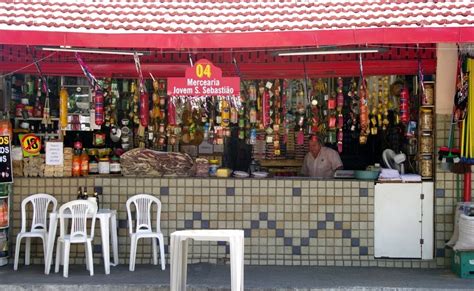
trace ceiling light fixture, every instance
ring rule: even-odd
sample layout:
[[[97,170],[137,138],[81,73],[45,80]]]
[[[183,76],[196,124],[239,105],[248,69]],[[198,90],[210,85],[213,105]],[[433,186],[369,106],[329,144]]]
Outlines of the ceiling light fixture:
[[[322,55],[343,54],[350,54],[371,53],[375,53],[384,52],[388,49],[384,48],[345,48],[347,49],[341,48],[332,49],[322,48],[324,49],[308,50],[298,50],[284,51],[276,52],[275,55],[280,56],[295,56],[318,55]]]
[[[142,51],[136,51],[114,50],[107,50],[88,48],[82,48],[60,47],[41,47],[42,51],[68,52],[91,53],[96,54],[101,54],[122,55],[128,55],[133,56],[136,52],[137,56],[150,55],[150,52]]]

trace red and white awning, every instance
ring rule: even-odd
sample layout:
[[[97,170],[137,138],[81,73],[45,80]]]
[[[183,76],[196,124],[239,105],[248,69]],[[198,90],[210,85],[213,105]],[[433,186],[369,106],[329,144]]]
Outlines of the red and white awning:
[[[281,47],[386,43],[405,43],[474,42],[474,1],[469,0],[459,1],[450,0],[442,1],[363,0],[267,1],[189,1],[107,0],[101,1],[83,0],[0,0],[0,43],[24,45],[56,45],[89,47],[178,48]]]

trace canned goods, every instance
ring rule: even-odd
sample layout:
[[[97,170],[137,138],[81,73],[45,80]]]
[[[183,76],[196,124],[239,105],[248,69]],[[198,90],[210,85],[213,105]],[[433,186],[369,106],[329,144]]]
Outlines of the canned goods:
[[[420,173],[422,177],[432,177],[432,157],[430,156],[422,156],[420,163]]]
[[[423,153],[432,153],[433,151],[433,137],[429,134],[422,134],[421,138],[420,139],[420,152]]]
[[[424,86],[424,90],[422,100],[422,105],[433,105],[434,97],[434,84],[426,84],[425,82]]]
[[[432,111],[431,109],[423,108],[420,111],[420,126],[421,130],[432,130],[433,128],[433,116]]]

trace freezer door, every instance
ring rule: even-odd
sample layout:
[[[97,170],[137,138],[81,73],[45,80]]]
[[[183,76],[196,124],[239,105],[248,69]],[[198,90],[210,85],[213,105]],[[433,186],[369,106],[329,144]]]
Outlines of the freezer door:
[[[422,237],[422,200],[420,196],[422,192],[422,183],[379,183],[375,185],[374,210],[374,256],[377,258],[422,258],[422,246],[419,241]]]

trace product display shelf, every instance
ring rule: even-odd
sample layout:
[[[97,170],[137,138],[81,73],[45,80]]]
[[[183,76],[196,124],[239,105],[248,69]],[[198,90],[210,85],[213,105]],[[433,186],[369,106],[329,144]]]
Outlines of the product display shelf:
[[[435,142],[435,102],[435,81],[423,81],[424,93],[422,97],[421,95],[419,114],[418,133],[418,165],[419,173],[423,180],[433,180],[435,168],[435,158],[434,154]]]

